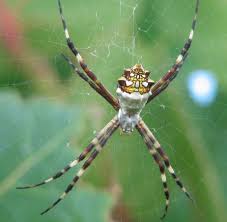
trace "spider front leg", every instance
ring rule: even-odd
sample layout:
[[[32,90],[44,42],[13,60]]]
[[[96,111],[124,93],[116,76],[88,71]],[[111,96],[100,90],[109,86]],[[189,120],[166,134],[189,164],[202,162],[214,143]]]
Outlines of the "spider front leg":
[[[82,72],[74,65],[70,59],[63,54],[62,55],[63,57],[73,69],[75,72],[77,74],[86,82],[90,85],[91,89],[92,88],[101,96],[109,103],[112,105],[115,110],[118,110],[118,106],[116,106],[116,104],[112,102],[106,94],[103,94],[102,90],[91,80]]]
[[[63,14],[63,12],[60,0],[58,0],[59,11],[60,13],[63,26],[66,40],[67,42],[67,44],[72,53],[76,56],[77,61],[80,65],[83,70],[90,79],[98,86],[100,91],[112,105],[117,111],[119,107],[118,100],[112,96],[112,95],[97,78],[95,74],[91,71],[85,63],[84,60],[78,51],[71,39],[69,34],[65,20]]]
[[[139,132],[142,136],[144,138],[148,138],[145,140],[149,140],[151,144],[149,145],[152,146],[157,151],[162,158],[166,167],[176,183],[189,199],[193,201],[192,197],[191,196],[187,191],[180,179],[177,176],[173,168],[170,163],[168,156],[165,153],[158,141],[154,136],[142,119],[140,121],[137,126],[137,128]]]
[[[97,156],[101,151],[108,140],[111,136],[116,130],[119,126],[119,122],[117,118],[117,116],[115,116],[100,132],[97,137],[94,138],[91,143],[95,148],[93,152],[91,153],[90,157],[86,160],[81,168],[73,179],[71,183],[68,185],[66,189],[58,199],[49,207],[44,211],[40,214],[42,215],[46,213],[53,208],[61,201],[65,198],[67,194],[71,191],[76,184],[80,178],[91,164]]]
[[[188,38],[175,62],[175,63],[167,73],[158,81],[152,86],[151,91],[152,95],[149,98],[147,103],[148,103],[163,91],[167,88],[169,84],[177,75],[179,71],[187,57],[189,49],[190,49],[192,42],[196,25],[198,12],[199,6],[199,0],[196,0],[195,14],[194,17],[192,24],[192,27]]]

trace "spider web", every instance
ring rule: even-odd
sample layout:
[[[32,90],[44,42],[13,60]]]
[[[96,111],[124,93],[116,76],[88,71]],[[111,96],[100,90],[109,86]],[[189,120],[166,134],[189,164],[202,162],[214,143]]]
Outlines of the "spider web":
[[[179,75],[166,91],[147,106],[141,115],[167,152],[177,173],[196,199],[196,207],[191,206],[176,187],[172,179],[168,176],[171,192],[171,205],[169,215],[170,220],[186,218],[191,221],[195,218],[204,218],[207,222],[210,214],[213,219],[216,215],[211,210],[209,215],[208,210],[201,205],[206,205],[210,210],[218,201],[222,201],[215,209],[219,208],[219,214],[227,197],[222,195],[227,180],[223,179],[226,167],[225,154],[226,117],[227,105],[223,91],[209,107],[199,107],[192,100],[187,90],[187,77],[194,71],[201,69],[212,69],[212,60],[203,61],[201,54],[205,44],[201,39],[206,33],[203,29],[214,13],[201,17],[199,24],[200,28],[195,34],[195,39],[187,61]],[[115,94],[116,81],[124,69],[132,66],[136,63],[142,63],[145,68],[152,71],[152,79],[157,80],[165,73],[174,62],[189,33],[195,3],[184,0],[153,1],[144,0],[74,1],[62,1],[64,13],[70,34],[88,65],[111,92]],[[84,147],[114,114],[113,110],[75,75],[60,56],[62,52],[75,60],[67,48],[58,13],[56,1],[51,1],[41,6],[39,1],[16,1],[10,0],[9,4],[16,15],[17,22],[23,27],[21,35],[0,34],[4,37],[17,41],[24,41],[26,50],[18,56],[5,47],[0,60],[2,66],[9,74],[1,77],[1,90],[15,89],[26,98],[41,97],[51,101],[58,101],[62,99],[70,104],[79,104],[84,113],[83,119],[89,124],[89,128],[83,126],[79,146]],[[109,149],[97,162],[98,168],[94,165],[90,172],[101,170],[104,176],[109,177],[103,170],[102,162],[104,158],[111,159],[111,167],[114,174],[111,182],[118,185],[121,190],[118,204],[126,209],[128,215],[120,214],[118,221],[146,221],[150,218],[157,218],[161,215],[164,204],[164,198],[157,168],[146,150],[142,140],[136,133],[129,137],[123,137],[116,133],[108,145]],[[205,46],[207,51],[215,51],[215,42]],[[65,150],[59,155],[53,155],[55,160],[60,162]],[[71,140],[66,142],[65,147],[74,149]],[[49,171],[53,173],[56,168],[49,166]],[[179,214],[179,207],[186,207]],[[203,197],[216,191],[208,198]],[[217,76],[215,67],[213,71]],[[189,216],[192,211],[194,216]],[[222,216],[217,217],[221,220]]]

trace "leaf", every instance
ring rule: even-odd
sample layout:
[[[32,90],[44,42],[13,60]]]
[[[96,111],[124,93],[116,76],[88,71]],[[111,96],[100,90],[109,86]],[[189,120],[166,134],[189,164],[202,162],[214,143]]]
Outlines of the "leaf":
[[[0,93],[0,120],[1,124],[0,133],[0,160],[2,169],[0,173],[0,209],[1,221],[55,221],[76,221],[80,222],[97,221],[106,221],[113,203],[111,196],[87,185],[72,191],[61,204],[41,218],[39,213],[55,200],[63,192],[65,188],[71,181],[72,174],[69,173],[70,178],[63,177],[57,181],[35,189],[25,190],[15,190],[16,186],[42,181],[45,177],[51,176],[73,159],[75,155],[68,147],[72,138],[79,136],[83,123],[83,116],[78,106],[67,105],[45,99],[35,99],[28,101],[24,101],[14,94],[10,93]],[[60,181],[64,184],[59,186]]]

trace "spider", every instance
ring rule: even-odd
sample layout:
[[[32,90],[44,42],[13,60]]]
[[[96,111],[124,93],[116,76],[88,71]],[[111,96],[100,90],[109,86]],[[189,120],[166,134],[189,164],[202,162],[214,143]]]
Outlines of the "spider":
[[[117,111],[117,115],[104,127],[78,157],[71,162],[64,168],[51,177],[37,184],[20,187],[16,188],[21,189],[32,188],[46,184],[60,177],[87,157],[83,165],[61,196],[49,207],[41,213],[41,215],[45,214],[63,200],[76,184],[77,182],[101,151],[108,140],[119,127],[124,133],[129,134],[136,128],[136,129],[142,137],[149,151],[159,168],[165,196],[166,200],[164,213],[162,219],[166,216],[169,205],[169,191],[165,171],[166,168],[182,191],[188,198],[192,200],[190,195],[177,175],[171,165],[168,157],[158,141],[140,116],[140,114],[145,105],[151,101],[168,87],[169,83],[176,77],[179,71],[188,55],[188,51],[191,45],[196,24],[199,5],[199,0],[196,0],[195,15],[192,23],[192,27],[188,38],[175,62],[165,75],[156,82],[155,82],[149,78],[150,72],[144,69],[141,64],[137,64],[130,68],[124,70],[123,74],[118,80],[118,86],[116,91],[117,95],[117,99],[113,96],[97,78],[96,76],[88,67],[72,41],[70,37],[64,17],[60,0],[58,0],[59,10],[68,47],[75,56],[82,70],[76,67],[69,58],[63,55],[64,58],[77,74],[95,90],[100,95]],[[91,153],[89,157],[86,156]]]

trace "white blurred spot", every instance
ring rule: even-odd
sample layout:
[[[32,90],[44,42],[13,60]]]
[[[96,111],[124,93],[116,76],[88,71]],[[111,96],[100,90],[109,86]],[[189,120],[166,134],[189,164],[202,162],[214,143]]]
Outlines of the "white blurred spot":
[[[194,102],[201,106],[208,106],[212,103],[213,103],[217,95],[217,89],[218,85],[217,80],[215,76],[212,72],[204,70],[197,70],[193,72],[192,72],[189,77],[187,82],[187,86],[189,91],[189,93]]]

